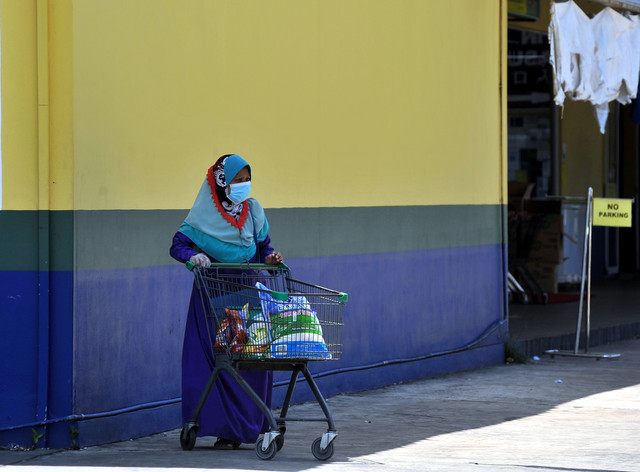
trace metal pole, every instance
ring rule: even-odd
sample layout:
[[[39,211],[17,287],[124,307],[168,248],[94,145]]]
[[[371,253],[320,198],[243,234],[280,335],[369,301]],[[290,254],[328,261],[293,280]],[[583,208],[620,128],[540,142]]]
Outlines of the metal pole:
[[[589,354],[589,337],[591,334],[591,255],[593,224],[593,189],[589,186],[589,196],[587,199],[587,220],[585,224],[584,235],[584,253],[582,256],[582,281],[580,285],[580,306],[578,309],[578,326],[576,330],[576,344],[573,351],[561,351],[557,349],[550,349],[544,352],[552,356],[563,356],[592,357],[598,359],[617,359],[621,354]],[[582,354],[578,354],[578,349],[580,345],[580,330],[582,323],[582,308],[584,297],[584,290],[585,282],[587,285],[587,336],[586,345]]]
[[[590,245],[591,233],[590,228],[591,206],[593,190],[590,186],[588,191],[585,230],[585,236],[583,248],[583,255],[581,279],[581,286],[579,308],[575,342],[574,353],[578,354],[582,321],[583,305],[585,285],[587,266],[587,256]],[[590,257],[589,259],[589,265],[590,263]],[[589,268],[589,274],[590,272],[590,266]]]
[[[589,190],[589,200],[588,207],[589,209],[587,214],[588,218],[588,246],[587,269],[587,298],[586,303],[587,307],[586,318],[586,339],[584,352],[587,353],[589,349],[590,339],[590,305],[591,283],[591,271],[592,249],[592,239],[593,217],[593,193],[591,187]]]
[[[582,277],[578,318],[575,343],[574,351],[546,350],[545,353],[550,354],[552,357],[556,355],[597,358],[607,358],[612,359],[620,357],[620,354],[588,354],[590,339],[590,315],[591,275],[592,232],[593,224],[593,190],[590,186],[588,193],[586,215],[584,249],[582,268]],[[586,344],[584,353],[578,354],[579,347],[584,295],[585,289],[585,282],[587,285],[587,303],[586,326]]]

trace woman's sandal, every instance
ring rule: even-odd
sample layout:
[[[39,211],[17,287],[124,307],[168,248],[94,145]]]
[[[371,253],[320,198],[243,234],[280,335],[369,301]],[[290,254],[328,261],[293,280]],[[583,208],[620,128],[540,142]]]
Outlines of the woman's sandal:
[[[213,446],[213,449],[220,450],[235,450],[239,448],[241,444],[241,441],[236,441],[230,440],[220,437],[219,436]]]

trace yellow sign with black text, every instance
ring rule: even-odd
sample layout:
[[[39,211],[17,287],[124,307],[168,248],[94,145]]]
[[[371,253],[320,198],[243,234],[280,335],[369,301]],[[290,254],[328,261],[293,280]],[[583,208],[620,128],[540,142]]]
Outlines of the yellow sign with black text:
[[[620,199],[598,198],[593,198],[593,226],[600,226],[623,227],[632,227],[632,199]]]
[[[518,17],[532,19],[538,19],[540,16],[540,0],[508,0],[508,10],[509,14]]]

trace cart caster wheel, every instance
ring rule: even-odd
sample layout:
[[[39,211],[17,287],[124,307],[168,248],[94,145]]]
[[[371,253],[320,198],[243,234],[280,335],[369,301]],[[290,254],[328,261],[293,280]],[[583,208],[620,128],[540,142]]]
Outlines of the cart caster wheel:
[[[286,431],[286,427],[282,426],[279,429],[280,435],[275,438],[275,442],[277,447],[277,451],[281,450],[284,444],[284,435]]]
[[[322,437],[315,439],[312,445],[311,449],[315,458],[322,461],[326,461],[332,457],[334,453],[334,449],[333,442],[329,443],[325,449],[321,449],[321,445]]]
[[[180,436],[180,443],[183,450],[188,451],[192,450],[194,448],[196,440],[198,428],[197,424],[189,423],[183,427]]]
[[[274,458],[278,450],[277,443],[277,438],[269,444],[269,447],[265,450],[262,449],[263,440],[263,436],[260,436],[257,441],[255,446],[256,454],[260,459],[265,460],[270,460]]]

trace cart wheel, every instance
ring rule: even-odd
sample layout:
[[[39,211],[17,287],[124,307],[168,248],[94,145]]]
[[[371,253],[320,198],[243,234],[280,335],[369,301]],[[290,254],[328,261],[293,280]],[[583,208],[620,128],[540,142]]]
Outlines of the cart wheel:
[[[197,424],[189,423],[183,427],[180,436],[180,443],[183,450],[188,451],[192,450],[195,445],[198,428]]]
[[[279,451],[281,450],[284,444],[284,437],[281,433],[280,435],[276,437],[274,441],[276,445],[276,450]]]
[[[313,454],[316,459],[323,461],[330,459],[333,456],[334,452],[333,442],[329,443],[325,449],[321,449],[321,445],[322,437],[318,437],[312,444],[311,450]]]
[[[269,447],[265,450],[262,449],[263,437],[261,434],[258,439],[255,446],[257,457],[263,460],[270,460],[274,458],[278,450],[277,445],[277,438],[269,444]]]
[[[280,434],[275,439],[276,444],[277,448],[277,452],[281,450],[284,444],[284,436],[286,431],[286,427],[284,426],[280,426],[279,430]]]

